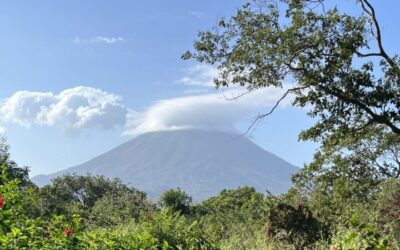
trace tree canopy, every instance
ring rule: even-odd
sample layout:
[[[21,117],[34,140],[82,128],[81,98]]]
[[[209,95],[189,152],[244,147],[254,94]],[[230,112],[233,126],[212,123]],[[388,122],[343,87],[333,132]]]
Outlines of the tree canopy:
[[[161,207],[168,208],[172,210],[174,212],[178,212],[182,214],[188,214],[191,212],[192,206],[192,198],[184,191],[179,188],[175,188],[177,189],[170,189],[166,191],[162,194],[160,198],[160,203]]]
[[[266,87],[282,87],[287,90],[270,112],[259,115],[251,126],[261,119],[271,114],[283,99],[291,95],[295,98],[292,105],[309,108],[308,115],[317,119],[315,124],[300,134],[300,139],[319,141],[322,145],[317,159],[322,160],[321,154],[349,158],[348,152],[352,152],[352,161],[364,165],[365,161],[372,162],[376,171],[385,177],[399,177],[400,113],[400,61],[398,55],[389,55],[384,46],[384,40],[375,10],[369,0],[353,1],[360,9],[360,15],[351,15],[341,12],[338,8],[326,9],[324,0],[281,0],[279,1],[254,1],[243,6],[230,18],[221,18],[215,28],[200,32],[194,44],[194,50],[187,52],[181,57],[215,65],[220,71],[219,77],[214,80],[217,87],[236,85],[246,86],[249,92]],[[286,84],[294,80],[295,84]]]

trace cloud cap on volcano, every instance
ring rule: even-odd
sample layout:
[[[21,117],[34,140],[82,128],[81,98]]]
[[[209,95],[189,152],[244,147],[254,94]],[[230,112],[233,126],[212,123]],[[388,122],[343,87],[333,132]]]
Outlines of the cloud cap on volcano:
[[[190,96],[161,100],[157,102],[142,113],[132,122],[125,134],[136,135],[148,132],[183,129],[197,129],[206,130],[229,131],[234,130],[235,124],[247,118],[254,118],[257,112],[268,107],[272,107],[285,91],[285,89],[275,88],[267,88],[254,91],[246,94],[238,98],[234,98],[243,93],[243,90],[231,90],[220,93]],[[281,104],[284,106],[290,103],[290,97]]]

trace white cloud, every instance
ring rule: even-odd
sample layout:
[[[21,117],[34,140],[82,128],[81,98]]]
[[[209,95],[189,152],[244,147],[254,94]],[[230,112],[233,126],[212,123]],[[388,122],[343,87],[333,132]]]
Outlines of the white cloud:
[[[120,97],[95,88],[81,86],[67,89],[59,93],[19,91],[3,101],[0,106],[0,133],[4,133],[6,125],[17,124],[27,128],[34,126],[52,126],[58,128],[67,134],[77,135],[84,129],[112,129],[119,127],[126,129],[124,134],[135,136],[147,132],[182,129],[195,129],[229,131],[234,130],[237,123],[247,120],[250,122],[258,112],[267,112],[282,95],[288,86],[282,89],[278,88],[265,88],[245,94],[239,98],[235,98],[244,92],[244,89],[227,89],[210,94],[201,94],[162,100],[158,101],[142,113],[138,113],[122,105]],[[291,98],[287,98],[281,105],[285,106],[290,103]]]
[[[45,126],[54,126],[69,134],[75,134],[79,133],[81,129],[93,128],[108,129],[112,129],[116,127],[125,125],[127,116],[130,111],[121,104],[121,98],[115,95],[102,91],[102,90],[89,87],[80,86],[71,89],[67,89],[57,94],[50,92],[40,92],[18,91],[10,97],[4,100],[0,108],[0,112],[3,123],[11,123],[18,124],[27,128],[33,125]]]
[[[130,123],[125,134],[134,135],[155,131],[183,129],[192,129],[215,130],[225,131],[234,130],[236,124],[246,119],[250,122],[256,115],[258,111],[264,113],[270,109],[285,92],[290,85],[286,85],[282,88],[265,88],[254,91],[241,96],[247,90],[240,87],[223,88],[216,92],[213,80],[219,77],[219,70],[214,66],[207,64],[196,64],[184,70],[184,76],[175,82],[190,87],[183,92],[191,96],[160,100],[148,108],[145,112],[136,115],[135,119]],[[286,107],[292,100],[291,95],[279,104]],[[214,93],[209,92],[214,89]]]
[[[215,86],[213,80],[219,76],[219,71],[217,68],[207,64],[197,64],[185,70],[185,76],[175,82],[180,83],[188,86],[195,87],[210,87],[210,88]]]
[[[122,37],[111,37],[98,36],[87,39],[84,39],[77,37],[74,39],[74,43],[77,44],[82,44],[99,43],[113,44],[115,43],[124,41],[126,40]]]
[[[234,130],[235,124],[246,119],[252,119],[261,108],[264,113],[268,107],[272,107],[285,91],[284,89],[272,88],[264,88],[244,95],[239,98],[230,100],[244,91],[232,90],[227,91],[223,94],[220,93],[212,94],[182,97],[158,101],[141,114],[130,124],[130,128],[125,133],[131,135],[136,135],[148,132],[165,130],[188,129],[218,130],[223,131]],[[291,100],[289,98],[281,104],[284,106],[289,104]]]
[[[204,16],[204,12],[196,11],[188,11],[188,14],[196,17],[197,18],[202,18]]]
[[[6,132],[6,128],[1,126],[0,127],[0,134],[2,134]]]

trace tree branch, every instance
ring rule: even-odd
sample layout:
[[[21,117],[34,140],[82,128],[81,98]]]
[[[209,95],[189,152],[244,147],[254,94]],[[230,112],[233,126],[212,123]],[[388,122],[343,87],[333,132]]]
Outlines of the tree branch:
[[[247,89],[247,91],[241,93],[236,96],[232,97],[228,97],[224,95],[226,94],[222,93],[222,94],[226,100],[230,101],[238,99],[243,96],[252,92],[256,90],[256,88],[251,88]]]
[[[381,124],[387,125],[394,133],[400,135],[400,128],[398,127],[385,116],[383,115],[377,114],[370,108],[367,105],[356,99],[348,97],[338,91],[333,91],[321,85],[316,86],[322,89],[329,94],[334,96],[345,102],[350,103],[355,105],[359,108],[365,111],[376,123]]]
[[[274,106],[270,109],[270,111],[266,113],[257,115],[257,117],[253,120],[245,133],[246,134],[248,134],[255,125],[262,119],[272,114],[280,104],[287,96],[290,93],[296,91],[302,90],[307,88],[310,86],[304,86],[300,87],[297,87],[288,89],[277,101]]]
[[[360,0],[363,10],[371,17],[375,27],[376,31],[376,38],[380,52],[380,56],[381,56],[388,62],[391,67],[396,68],[398,69],[398,65],[392,60],[386,52],[383,46],[382,39],[382,37],[379,23],[376,17],[375,10],[371,3],[367,0]]]
[[[369,53],[365,54],[358,52],[356,52],[357,56],[362,57],[366,57],[377,56],[381,57],[383,55],[380,53]]]

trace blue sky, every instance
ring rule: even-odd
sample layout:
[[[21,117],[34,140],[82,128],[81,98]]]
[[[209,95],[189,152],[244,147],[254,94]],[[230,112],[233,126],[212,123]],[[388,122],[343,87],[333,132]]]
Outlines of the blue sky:
[[[2,115],[0,126],[6,129],[4,133],[11,147],[12,156],[19,164],[31,166],[32,175],[53,172],[85,161],[141,133],[163,129],[189,126],[212,129],[229,129],[233,126],[242,133],[256,114],[268,108],[279,94],[278,90],[261,92],[231,105],[220,99],[221,94],[210,88],[210,80],[215,73],[213,68],[180,59],[181,54],[191,47],[198,31],[214,26],[219,17],[231,15],[244,1],[131,1],[127,0],[109,1],[102,0],[36,1],[16,1],[1,1],[0,16],[0,97],[2,108],[8,110],[8,116]],[[298,166],[311,159],[317,145],[297,141],[297,133],[313,124],[303,111],[284,105],[274,115],[263,121],[251,135],[251,139],[259,145]],[[376,6],[383,30],[385,44],[391,53],[396,52],[400,41],[397,15],[400,5],[399,1],[381,1]],[[353,6],[351,1],[346,1],[344,5]],[[236,94],[228,91],[227,96]],[[33,103],[38,110],[33,110]],[[48,109],[43,110],[41,104]]]

